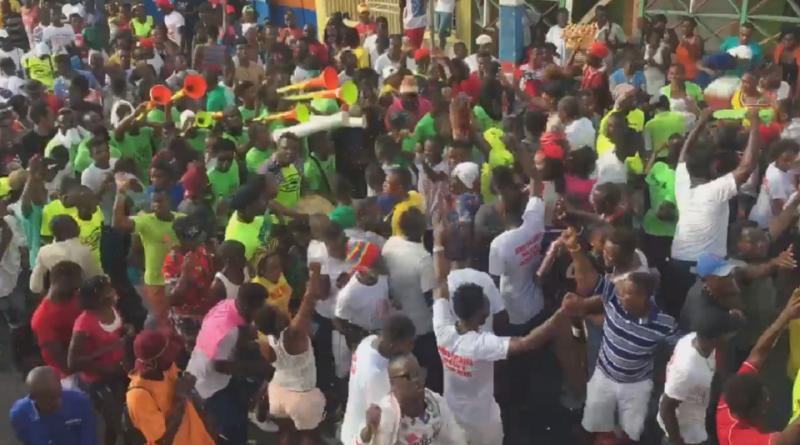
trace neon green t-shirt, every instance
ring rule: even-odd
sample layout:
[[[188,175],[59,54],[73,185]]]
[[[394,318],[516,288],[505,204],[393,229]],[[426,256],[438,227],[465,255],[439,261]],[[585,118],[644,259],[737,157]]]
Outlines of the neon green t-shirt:
[[[73,215],[78,211],[73,207],[65,207],[60,199],[58,200],[53,200],[44,206],[42,212],[42,221],[40,235],[46,237],[52,237],[53,235],[50,229],[50,223],[53,218],[58,215],[66,214]]]
[[[502,122],[494,120],[487,114],[483,107],[479,106],[474,106],[473,111],[481,126],[482,130],[487,130],[492,128],[496,128],[502,130]]]
[[[607,138],[605,134],[607,126],[607,122],[610,115],[616,112],[616,110],[612,110],[602,118],[599,127],[597,134],[597,140],[596,149],[598,157],[607,151],[613,148],[614,144]],[[629,127],[639,132],[643,131],[645,123],[645,119],[644,112],[638,109],[634,109],[628,113],[627,118]],[[626,159],[627,163],[634,172],[641,174],[643,171],[643,165],[638,153],[634,156]]]
[[[656,150],[660,147],[674,134],[684,135],[686,131],[686,118],[684,114],[669,111],[665,111],[657,114],[648,122],[644,125],[645,133],[651,138],[653,146],[652,149]],[[666,157],[667,151],[662,151],[659,157]]]
[[[312,154],[306,160],[304,166],[304,172],[309,190],[319,194],[326,194],[331,192],[331,181],[335,178],[336,172],[336,162],[335,155],[331,155],[324,161]]]
[[[262,228],[264,224],[264,216],[255,217],[251,223],[245,223],[239,220],[238,215],[235,211],[231,216],[226,228],[225,235],[225,240],[235,240],[241,242],[245,248],[245,256],[248,261],[252,259],[254,253],[257,247],[261,245],[262,241],[260,237]]]
[[[140,127],[137,135],[125,134],[123,139],[119,141],[112,137],[111,141],[111,145],[117,148],[122,159],[133,159],[136,164],[139,178],[145,186],[149,186],[149,170],[153,157],[154,130],[149,127]]]
[[[295,208],[300,199],[302,176],[293,163],[289,165],[281,168],[282,179],[278,187],[278,193],[275,200],[285,207],[292,209]]]
[[[211,185],[213,195],[215,199],[215,204],[219,202],[219,200],[232,195],[240,186],[238,162],[234,162],[227,172],[222,172],[214,168],[210,169],[207,174]]]
[[[152,213],[145,213],[131,217],[135,224],[134,234],[139,235],[142,241],[145,258],[144,284],[151,285],[165,285],[162,269],[166,255],[173,246],[179,243],[172,227],[174,221],[161,221]],[[174,218],[186,216],[179,213],[173,212]]]
[[[164,110],[158,108],[154,108],[147,113],[146,119],[148,122],[163,123],[166,121],[166,114]],[[180,122],[180,112],[175,108],[171,108],[171,121],[177,124]]]
[[[496,198],[491,192],[491,184],[492,170],[497,167],[502,166],[513,166],[514,162],[514,155],[504,147],[498,146],[494,146],[489,153],[488,160],[482,167],[481,176],[481,193],[484,203],[492,203]]]
[[[100,249],[102,230],[104,219],[102,211],[97,207],[90,220],[87,221],[80,218],[76,210],[73,210],[72,216],[79,226],[80,232],[80,238],[82,243],[91,249],[92,253],[99,268],[102,269],[101,256],[101,249]]]
[[[191,138],[184,136],[184,137],[188,144],[200,154],[205,155],[206,151],[206,141],[208,138],[210,131],[204,128],[196,128],[196,135]]]
[[[270,149],[263,151],[257,148],[253,147],[248,150],[245,159],[246,165],[249,172],[256,172],[261,165],[266,161],[275,153],[275,149]]]
[[[645,179],[648,186],[650,201],[650,208],[645,215],[643,224],[645,232],[650,235],[671,237],[675,235],[677,221],[664,221],[657,218],[656,215],[660,206],[665,202],[670,202],[676,205],[675,188],[675,172],[665,162],[656,162]]]
[[[256,117],[256,113],[255,110],[249,109],[243,105],[238,108],[241,115],[243,121],[247,121],[252,119]],[[259,115],[266,111],[266,108],[262,105],[260,109]]]
[[[230,140],[236,143],[237,148],[245,145],[249,143],[249,138],[248,131],[247,127],[243,127],[241,135],[235,136],[229,133],[223,133],[222,137],[226,139]]]

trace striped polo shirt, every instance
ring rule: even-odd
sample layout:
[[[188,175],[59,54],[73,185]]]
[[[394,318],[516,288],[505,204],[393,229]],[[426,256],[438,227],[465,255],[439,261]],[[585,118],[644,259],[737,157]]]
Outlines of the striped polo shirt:
[[[593,295],[600,295],[604,303],[605,313],[604,334],[598,360],[598,368],[612,380],[622,383],[633,383],[649,379],[653,369],[654,357],[659,343],[664,342],[675,344],[679,337],[675,319],[660,310],[651,299],[650,310],[646,318],[634,318],[623,309],[614,283],[606,277],[600,277]]]

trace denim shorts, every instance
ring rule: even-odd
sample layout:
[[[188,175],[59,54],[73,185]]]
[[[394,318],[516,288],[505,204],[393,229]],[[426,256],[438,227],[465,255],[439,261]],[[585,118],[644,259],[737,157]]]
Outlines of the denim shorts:
[[[440,35],[444,35],[448,36],[451,34],[454,15],[453,13],[435,11],[435,28],[436,32]]]

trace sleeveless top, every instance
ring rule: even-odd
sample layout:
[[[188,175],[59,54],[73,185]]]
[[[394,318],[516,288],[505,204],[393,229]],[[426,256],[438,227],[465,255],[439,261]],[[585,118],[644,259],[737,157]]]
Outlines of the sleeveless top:
[[[148,15],[144,23],[140,23],[137,19],[131,19],[130,23],[133,29],[135,36],[140,37],[149,37],[154,26],[154,22],[153,17]]]
[[[219,280],[224,286],[226,291],[226,299],[235,299],[238,293],[240,286],[234,284],[226,277],[220,272],[215,273],[215,278]]]
[[[285,389],[298,392],[304,392],[312,390],[316,387],[316,368],[313,347],[310,339],[307,339],[309,345],[306,351],[298,355],[290,355],[285,349],[283,345],[283,338],[286,330],[284,330],[278,339],[271,335],[267,337],[270,346],[276,354],[276,361],[272,364],[275,369],[275,372],[271,382]]]
[[[202,48],[202,69],[207,70],[211,69],[221,71],[224,66],[227,55],[225,46],[221,45],[204,45]]]

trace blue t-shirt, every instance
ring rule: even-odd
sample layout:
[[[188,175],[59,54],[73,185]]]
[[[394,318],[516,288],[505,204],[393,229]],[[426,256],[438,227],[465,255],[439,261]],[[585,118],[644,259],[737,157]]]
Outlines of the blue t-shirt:
[[[636,71],[633,76],[634,77],[628,78],[626,77],[622,68],[620,68],[610,75],[610,80],[613,85],[628,84],[632,86],[636,89],[645,89],[646,81],[644,76],[643,71]]]
[[[34,402],[28,397],[16,401],[13,405],[10,412],[10,419],[15,435],[20,442],[27,445],[94,445],[99,444],[93,409],[88,397],[79,391],[69,390],[63,390],[61,394],[61,404],[58,410],[50,414],[43,415],[37,409]]]
[[[185,190],[183,185],[179,183],[175,183],[169,188],[168,193],[170,195],[172,211],[176,211],[179,205],[182,201],[184,196]],[[146,194],[145,201],[145,208],[150,209],[150,197],[153,191],[153,186],[151,186],[146,189],[145,194]]]

